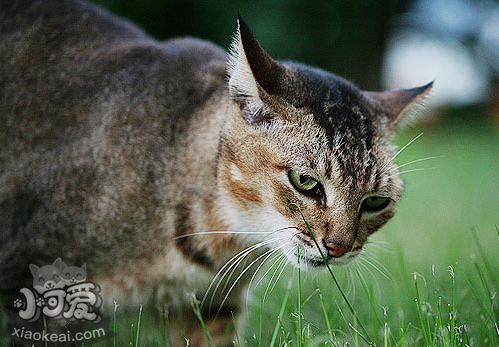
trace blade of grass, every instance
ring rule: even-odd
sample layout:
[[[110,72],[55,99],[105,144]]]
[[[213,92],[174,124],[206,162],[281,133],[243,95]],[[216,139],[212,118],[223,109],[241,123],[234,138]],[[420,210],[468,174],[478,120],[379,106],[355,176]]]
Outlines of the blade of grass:
[[[134,325],[135,324],[131,323],[130,328],[130,346],[133,346],[133,342],[135,338],[133,337],[135,336],[134,333]]]
[[[494,273],[489,262],[487,257],[486,256],[482,246],[480,242],[475,228],[472,228],[472,234],[479,253],[486,270],[487,276],[491,279],[494,284],[494,288],[499,288],[499,286],[494,275]],[[496,225],[496,231],[498,231],[498,237],[499,235],[499,230]]]
[[[299,212],[318,250],[327,268],[329,273],[340,293],[342,297],[345,301],[351,313],[357,320],[360,327],[362,331],[362,333],[366,336],[360,335],[365,341],[369,346],[374,346],[372,339],[369,335],[361,322],[352,306],[344,293],[327,261],[327,260],[320,247],[308,223],[300,209],[298,208]]]
[[[319,293],[319,289],[318,288],[312,292],[313,293],[309,295],[303,302],[302,307],[305,306],[306,303],[312,299],[315,295]]]
[[[281,305],[278,317],[282,317],[288,301],[290,294],[291,285],[291,281],[289,281],[287,289],[284,298]],[[277,340],[277,338],[279,330],[279,322],[280,321],[276,320],[276,323],[272,337],[269,347],[274,347]]]
[[[291,347],[289,341],[287,337],[287,334],[285,330],[281,320],[279,316],[278,318],[278,322],[280,326],[282,334],[283,334],[283,339],[284,337],[285,344],[287,347]]]
[[[173,347],[173,342],[171,332],[171,328],[169,318],[169,311],[167,307],[165,306],[162,311],[162,317],[163,325],[162,323],[165,339],[166,342],[167,340],[167,346],[169,347]]]
[[[334,337],[331,326],[329,317],[326,310],[325,303],[323,298],[322,293],[319,293],[319,297],[320,299],[323,312],[326,323],[328,330],[330,340],[334,342],[335,341],[333,337]]]
[[[237,347],[241,347],[240,342],[237,326],[235,318],[233,313],[231,310],[231,315],[233,323],[236,336]]]
[[[142,316],[143,307],[144,306],[140,305],[139,310],[138,320],[137,327],[136,339],[135,343],[135,347],[138,347],[140,332]]]
[[[115,300],[114,302],[114,306],[113,321],[114,334],[113,335],[113,347],[117,347],[117,312],[118,304]]]
[[[258,346],[261,347],[262,347],[262,343],[263,323],[263,317],[262,319],[263,313],[263,297],[260,298],[259,318],[259,333]]]
[[[47,327],[47,323],[45,314],[42,314],[43,318],[44,331],[47,333],[48,333]],[[45,338],[44,341],[45,339],[44,344],[44,346],[46,347],[48,346],[48,342]]]
[[[454,270],[450,265],[449,267],[450,274],[451,280],[451,302],[450,323],[450,346],[455,346],[456,335],[455,326],[456,328],[455,315],[455,287]]]
[[[436,346],[437,339],[438,335],[437,333],[439,325],[440,327],[441,325],[441,304],[442,298],[438,296],[437,309],[435,320],[434,330],[432,344],[430,345],[435,346]]]
[[[428,324],[427,319],[424,318],[422,311],[422,307],[420,302],[421,300],[418,284],[417,277],[417,273],[414,273],[414,279],[415,287],[416,299],[415,299],[417,310],[418,316],[423,334],[424,335],[425,345],[430,345],[431,341],[428,330]]]
[[[205,338],[208,347],[211,347],[215,345],[202,317],[201,311],[199,306],[199,302],[195,297],[193,294],[192,300],[192,304],[195,314],[199,321],[201,325]]]
[[[491,311],[485,307],[485,305],[481,299],[479,294],[473,285],[472,281],[468,278],[466,279],[468,283],[472,293],[476,300],[476,301],[482,312],[487,318],[490,322],[494,322],[495,320],[493,316],[493,311],[491,314]]]
[[[302,311],[301,290],[301,279],[300,260],[299,247],[297,244],[297,251],[298,273],[298,326],[297,337],[298,347],[302,347],[302,323],[303,325],[302,316]]]

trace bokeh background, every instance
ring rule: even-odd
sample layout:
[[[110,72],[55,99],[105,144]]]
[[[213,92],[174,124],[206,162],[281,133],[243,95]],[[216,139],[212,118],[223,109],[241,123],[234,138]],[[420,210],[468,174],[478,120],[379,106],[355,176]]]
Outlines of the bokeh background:
[[[390,330],[407,327],[409,346],[422,344],[414,300],[414,272],[420,274],[423,296],[427,296],[428,314],[436,312],[428,293],[435,291],[446,303],[450,302],[449,265],[455,274],[457,316],[474,345],[499,345],[499,339],[494,340],[493,327],[499,315],[496,280],[486,289],[480,289],[482,271],[486,267],[499,278],[499,238],[496,229],[499,220],[499,2],[490,0],[397,0],[379,1],[301,0],[205,1],[183,0],[93,0],[98,4],[134,22],[160,41],[179,36],[195,36],[228,47],[236,27],[238,10],[269,53],[279,60],[295,60],[331,71],[349,79],[365,90],[408,88],[435,80],[434,89],[419,113],[419,121],[397,132],[393,142],[400,148],[421,133],[423,134],[396,158],[399,164],[432,157],[437,157],[404,166],[404,170],[417,170],[403,174],[407,189],[395,218],[374,237],[367,250],[369,256],[351,268],[335,270],[356,308],[367,322],[372,312],[389,323]],[[265,342],[269,340],[289,279],[295,287],[296,270],[286,269],[276,287],[267,297],[263,312],[271,327],[261,333]],[[328,300],[328,309],[336,311],[345,305],[323,271],[304,275],[304,297],[319,288]],[[269,280],[255,288],[243,335],[254,346],[259,336],[259,301]],[[321,307],[315,297],[304,310],[313,334],[318,336],[325,323],[320,317]],[[474,292],[482,293],[494,315],[485,315]],[[284,315],[290,319],[283,322],[292,328],[294,307],[289,303]],[[365,298],[361,277],[372,291],[375,301]],[[372,323],[373,331],[383,328]]]

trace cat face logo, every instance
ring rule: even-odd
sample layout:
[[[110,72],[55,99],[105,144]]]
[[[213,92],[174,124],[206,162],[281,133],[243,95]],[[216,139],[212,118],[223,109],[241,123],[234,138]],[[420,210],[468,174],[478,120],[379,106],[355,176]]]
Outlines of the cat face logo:
[[[29,265],[31,272],[33,276],[33,287],[39,294],[43,294],[45,291],[57,288],[61,288],[64,287],[65,283],[61,281],[61,264],[62,262],[60,258],[57,258],[52,265],[46,265],[40,267],[34,264]]]
[[[21,318],[29,321],[36,321],[42,312],[47,317],[57,319],[61,319],[98,322],[101,319],[96,310],[102,305],[102,299],[99,294],[100,288],[97,284],[87,281],[87,269],[85,263],[81,267],[75,266],[67,266],[59,257],[52,265],[38,266],[34,264],[30,264],[30,269],[33,276],[33,289],[27,288],[23,288],[19,291],[24,297],[23,299],[19,298],[14,301],[14,307],[20,310],[19,315]]]
[[[87,274],[86,268],[86,264],[84,264],[80,267],[72,266],[67,266],[63,261],[62,263],[62,267],[61,271],[62,281],[65,285],[69,286],[74,284],[83,282],[86,280]]]

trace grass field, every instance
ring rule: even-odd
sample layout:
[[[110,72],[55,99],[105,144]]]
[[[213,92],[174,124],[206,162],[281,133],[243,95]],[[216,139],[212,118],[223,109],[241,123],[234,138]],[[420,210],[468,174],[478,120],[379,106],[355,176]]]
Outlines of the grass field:
[[[345,267],[311,272],[299,271],[288,266],[276,282],[280,269],[273,278],[274,267],[252,292],[244,325],[237,327],[239,341],[234,346],[291,346],[295,347],[330,346],[499,346],[499,305],[498,301],[499,265],[499,173],[499,131],[490,123],[474,121],[467,116],[425,127],[417,127],[403,131],[394,139],[399,148],[423,131],[422,136],[399,155],[397,163],[402,164],[421,158],[434,157],[438,158],[408,165],[402,169],[428,168],[428,170],[409,172],[403,175],[406,185],[406,191],[395,218],[371,239],[365,257]],[[142,315],[140,325],[140,336],[137,337],[138,309],[136,315],[118,316],[117,346],[169,345],[164,341],[164,331],[158,331],[154,316]],[[267,295],[262,306],[262,300],[267,288],[273,288]],[[335,278],[346,298],[347,302],[335,283]]]

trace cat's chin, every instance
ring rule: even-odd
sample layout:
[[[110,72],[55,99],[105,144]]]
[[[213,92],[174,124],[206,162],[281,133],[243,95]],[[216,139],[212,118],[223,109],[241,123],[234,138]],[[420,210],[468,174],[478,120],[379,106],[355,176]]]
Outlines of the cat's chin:
[[[289,257],[288,259],[292,264],[298,267],[303,270],[308,270],[325,268],[326,264],[322,258],[313,258],[300,256],[299,262],[296,254],[293,254],[291,260]],[[339,258],[331,258],[327,260],[327,264],[333,266],[341,266],[346,265],[350,263],[356,259],[359,253],[349,254]]]

